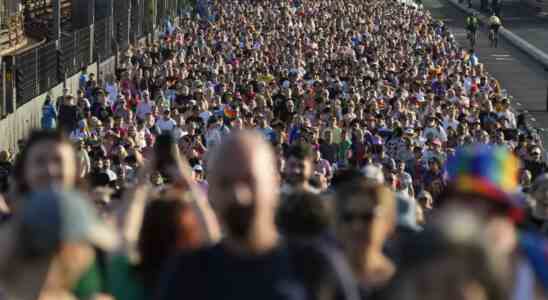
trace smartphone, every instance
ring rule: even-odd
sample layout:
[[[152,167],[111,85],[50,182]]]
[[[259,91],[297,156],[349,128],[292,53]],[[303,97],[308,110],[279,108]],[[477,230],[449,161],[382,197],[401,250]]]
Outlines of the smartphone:
[[[170,134],[163,134],[158,136],[155,143],[154,148],[156,159],[156,168],[169,183],[173,179],[168,177],[170,177],[168,170],[171,167],[177,166],[177,164],[179,157],[178,147],[177,146],[172,135]]]

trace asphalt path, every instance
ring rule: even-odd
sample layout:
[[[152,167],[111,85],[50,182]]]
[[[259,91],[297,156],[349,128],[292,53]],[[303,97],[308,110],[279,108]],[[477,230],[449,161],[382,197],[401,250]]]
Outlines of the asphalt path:
[[[499,37],[499,48],[491,48],[488,41],[488,28],[482,27],[475,49],[481,63],[483,63],[489,73],[500,81],[502,86],[512,98],[512,106],[519,113],[527,113],[531,125],[538,128],[543,139],[544,145],[548,145],[548,73],[545,69],[526,54]],[[465,14],[446,0],[423,0],[424,7],[431,11],[435,18],[444,20],[460,45],[464,47],[469,47],[464,24]]]

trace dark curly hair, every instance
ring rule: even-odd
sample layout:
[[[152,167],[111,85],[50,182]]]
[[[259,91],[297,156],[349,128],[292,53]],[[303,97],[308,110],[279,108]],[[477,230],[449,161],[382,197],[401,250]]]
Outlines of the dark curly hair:
[[[277,223],[280,231],[289,237],[306,238],[316,238],[327,232],[332,223],[333,217],[331,202],[321,198],[319,195],[304,191],[298,191],[285,197],[279,209],[277,217]]]

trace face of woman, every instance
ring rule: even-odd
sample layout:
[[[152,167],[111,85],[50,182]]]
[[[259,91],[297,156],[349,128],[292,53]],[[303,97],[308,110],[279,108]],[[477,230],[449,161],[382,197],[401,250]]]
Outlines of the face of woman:
[[[52,141],[44,141],[36,144],[30,148],[24,166],[24,179],[27,185],[32,189],[36,190],[46,188],[55,185],[64,188],[70,188],[74,186],[76,181],[76,162],[73,148],[69,144]]]

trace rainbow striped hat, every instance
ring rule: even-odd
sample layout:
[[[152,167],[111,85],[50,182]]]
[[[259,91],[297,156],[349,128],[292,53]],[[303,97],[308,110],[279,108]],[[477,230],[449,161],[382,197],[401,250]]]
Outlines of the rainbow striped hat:
[[[447,160],[446,169],[449,183],[456,192],[471,194],[477,194],[494,201],[499,202],[510,209],[509,213],[513,219],[520,219],[523,213],[521,207],[514,201],[510,195],[516,192],[519,184],[519,177],[520,161],[515,155],[503,147],[491,145],[474,145],[458,149],[455,154]]]

